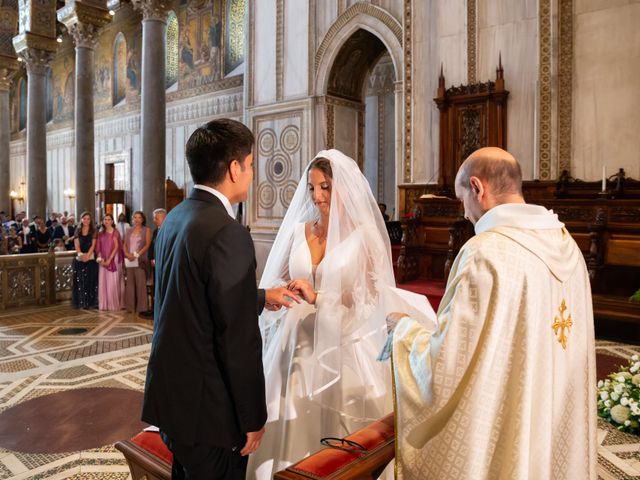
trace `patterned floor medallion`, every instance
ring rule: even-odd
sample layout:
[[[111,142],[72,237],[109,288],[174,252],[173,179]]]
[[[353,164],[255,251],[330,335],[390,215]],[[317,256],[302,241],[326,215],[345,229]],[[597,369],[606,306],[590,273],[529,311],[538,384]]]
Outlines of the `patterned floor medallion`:
[[[130,314],[77,310],[64,306],[0,313],[0,479],[25,479],[126,480],[131,478],[125,460],[112,444],[117,438],[127,438],[140,429],[139,413],[152,333],[152,322]],[[640,438],[622,433],[604,421],[598,421],[598,478],[603,480],[622,479],[640,479]],[[605,375],[632,355],[640,352],[640,347],[599,340],[596,348],[599,376]],[[60,334],[67,329],[87,329],[74,335]],[[47,437],[47,427],[56,428],[55,433]],[[73,406],[65,411],[58,402]]]

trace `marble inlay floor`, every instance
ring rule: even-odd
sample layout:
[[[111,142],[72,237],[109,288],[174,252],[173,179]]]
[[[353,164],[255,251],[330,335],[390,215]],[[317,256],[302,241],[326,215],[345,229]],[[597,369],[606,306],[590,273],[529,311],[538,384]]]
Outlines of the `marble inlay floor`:
[[[96,402],[100,400],[100,389],[128,389],[140,394],[143,389],[152,331],[152,322],[124,313],[75,310],[65,306],[0,313],[0,414],[11,407],[38,397],[78,389],[96,389]],[[108,445],[79,451],[52,453],[24,453],[7,450],[0,445],[0,479],[68,479],[125,480],[131,478],[125,459],[112,445]],[[126,419],[134,432],[139,428],[139,412],[131,412]],[[87,329],[84,333],[76,335],[62,335],[67,328]],[[113,405],[114,412],[123,406]],[[96,432],[86,432],[87,438]]]
[[[130,314],[79,310],[74,310],[66,306],[51,307],[0,313],[0,415],[13,406],[47,395],[74,390],[89,392],[94,388],[97,402],[100,398],[100,389],[126,389],[142,393],[150,347],[152,322]],[[53,453],[21,453],[0,447],[0,479],[59,479],[126,480],[131,478],[124,457],[110,444],[98,447],[69,452],[58,452],[56,448],[45,450]],[[603,480],[622,479],[640,479],[640,438],[622,433],[604,421],[598,421],[598,477]],[[635,353],[640,354],[640,347],[599,340],[595,351],[610,363],[613,357],[628,358]],[[125,421],[133,431],[139,427],[137,407],[133,407]],[[65,328],[83,329],[83,334],[65,335]],[[0,419],[0,443],[2,440],[2,423]],[[113,405],[114,410],[123,406]]]

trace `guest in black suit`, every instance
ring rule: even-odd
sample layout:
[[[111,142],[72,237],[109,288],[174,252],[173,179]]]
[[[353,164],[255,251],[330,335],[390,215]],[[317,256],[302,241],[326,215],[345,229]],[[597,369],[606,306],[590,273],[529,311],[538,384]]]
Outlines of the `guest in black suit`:
[[[73,225],[69,225],[68,221],[66,217],[62,217],[60,220],[60,224],[54,229],[52,238],[55,239],[61,238],[65,244],[66,250],[73,250],[74,248],[73,239],[75,231],[75,227]]]
[[[159,427],[163,440],[174,455],[172,479],[244,479],[248,456],[257,449],[261,441],[267,416],[262,358],[262,342],[258,325],[258,314],[266,303],[269,308],[288,306],[293,294],[283,288],[259,292],[256,286],[254,245],[247,229],[235,221],[231,204],[245,200],[253,177],[253,135],[242,123],[221,118],[197,129],[187,142],[186,155],[195,186],[189,197],[168,213],[157,236],[155,250],[156,273],[155,282],[154,334],[147,373],[142,419]]]

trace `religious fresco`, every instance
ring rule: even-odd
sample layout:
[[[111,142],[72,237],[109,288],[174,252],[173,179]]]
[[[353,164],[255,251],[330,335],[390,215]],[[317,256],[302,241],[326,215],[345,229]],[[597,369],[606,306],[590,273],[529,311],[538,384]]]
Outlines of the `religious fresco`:
[[[133,10],[130,5],[126,5],[118,12],[118,16],[125,20],[112,23],[105,27],[95,50],[94,101],[94,108],[96,112],[108,110],[126,100],[135,102],[139,98],[141,82],[141,40],[142,36],[141,15]]]
[[[245,0],[195,0],[185,4],[181,3],[178,13],[179,23],[179,88],[192,88],[211,83],[220,79],[231,72],[244,61],[244,44]],[[223,28],[226,22],[227,28]]]
[[[174,10],[169,12],[167,20],[166,71],[165,88],[175,87],[179,91],[212,84],[232,72],[244,62],[244,41],[246,0],[175,0]],[[94,108],[97,113],[109,111],[115,106],[122,104],[136,104],[140,97],[142,66],[142,15],[126,2],[119,8],[113,21],[102,29],[95,48],[94,73]],[[65,35],[64,42],[52,61],[50,77],[47,84],[47,120],[56,123],[71,121],[74,113],[75,63],[75,52],[71,38]],[[26,75],[23,71],[20,78],[25,78],[21,83],[17,77],[12,86],[12,133],[18,132],[26,127]],[[24,98],[20,100],[21,90]]]
[[[75,53],[73,48],[68,48],[58,53],[52,62],[50,71],[51,73],[51,118],[54,123],[73,120],[75,95]]]

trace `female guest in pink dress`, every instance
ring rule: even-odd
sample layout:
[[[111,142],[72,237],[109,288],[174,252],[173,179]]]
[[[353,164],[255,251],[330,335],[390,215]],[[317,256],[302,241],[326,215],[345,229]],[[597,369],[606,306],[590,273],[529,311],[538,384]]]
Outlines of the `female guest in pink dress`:
[[[114,226],[114,220],[111,214],[107,214],[103,217],[103,221],[100,233],[98,234],[96,250],[98,256],[97,260],[100,266],[99,273],[99,310],[119,310],[121,306],[119,275],[118,264],[121,260],[119,252],[120,251],[121,239],[118,231]]]
[[[133,227],[126,231],[123,247],[124,254],[129,263],[125,262],[126,272],[125,295],[125,307],[128,312],[146,312],[148,308],[147,297],[146,277],[147,269],[147,251],[150,247],[152,234],[150,228],[145,226],[146,220],[144,213],[140,211],[136,211],[133,216]]]

